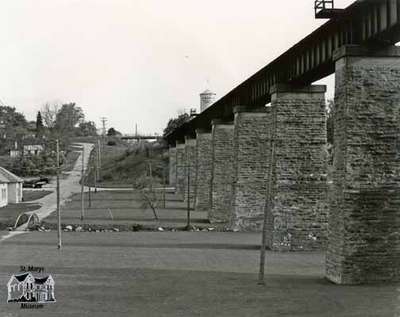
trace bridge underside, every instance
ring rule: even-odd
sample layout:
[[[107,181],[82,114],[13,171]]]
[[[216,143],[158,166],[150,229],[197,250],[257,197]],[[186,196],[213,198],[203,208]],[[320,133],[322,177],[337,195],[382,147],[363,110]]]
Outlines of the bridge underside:
[[[179,194],[187,190],[185,171],[177,166],[197,165],[191,172],[195,185],[195,191],[189,193],[194,200],[196,209],[207,210],[210,222],[222,222],[228,229],[245,231],[265,228],[268,245],[275,250],[300,250],[327,249],[326,264],[326,277],[335,283],[349,284],[400,280],[400,47],[392,46],[400,39],[400,0],[359,1],[343,11],[339,18],[331,20],[215,103],[198,116],[168,135],[168,141],[177,147],[171,150],[171,172]],[[335,72],[335,89],[334,126],[333,146],[328,153],[324,86],[309,85],[314,81]],[[271,101],[270,107],[264,106]]]
[[[363,0],[356,2],[342,11],[338,17],[330,20],[262,69],[249,78],[213,104],[199,115],[171,133],[166,137],[171,145],[178,139],[183,142],[185,135],[195,136],[195,129],[211,129],[211,119],[220,119],[233,120],[233,107],[241,105],[257,108],[270,102],[271,98],[270,90],[275,84],[288,83],[301,86],[310,84],[335,72],[335,67],[333,54],[338,48],[348,45],[360,45],[368,48],[371,52],[375,52],[400,41],[400,0]]]

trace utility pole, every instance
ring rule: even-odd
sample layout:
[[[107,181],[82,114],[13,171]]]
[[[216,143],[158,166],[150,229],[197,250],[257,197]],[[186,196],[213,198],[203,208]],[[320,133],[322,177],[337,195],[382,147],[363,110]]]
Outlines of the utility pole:
[[[91,205],[91,186],[89,182],[88,193],[88,206],[90,209]]]
[[[264,274],[265,269],[266,245],[267,218],[267,216],[271,211],[271,202],[273,178],[273,172],[275,157],[275,143],[272,135],[271,137],[270,144],[270,165],[268,175],[268,185],[265,203],[263,224],[262,237],[260,253],[260,263],[258,281],[258,285],[265,285]]]
[[[97,180],[100,181],[101,179],[101,172],[100,174],[101,170],[101,144],[100,139],[98,140],[97,149]]]
[[[163,207],[165,210],[166,206],[166,170],[164,166],[163,171]]]
[[[187,230],[190,230],[191,226],[191,221],[190,204],[190,164],[188,164],[187,167]]]
[[[95,159],[94,177],[94,181],[95,193],[97,193],[97,164]]]
[[[80,216],[81,221],[83,221],[84,215],[84,180],[84,157],[85,153],[84,150],[84,146],[82,149],[82,160],[81,177],[81,218]]]
[[[60,158],[59,145],[59,141],[57,138],[56,143],[56,164],[57,170],[56,185],[57,213],[57,217],[58,221],[57,225],[58,229],[58,249],[61,249],[62,245],[61,238],[61,221],[60,200]]]
[[[102,134],[103,138],[105,137],[106,133],[106,126],[107,118],[105,117],[101,117],[102,127]]]

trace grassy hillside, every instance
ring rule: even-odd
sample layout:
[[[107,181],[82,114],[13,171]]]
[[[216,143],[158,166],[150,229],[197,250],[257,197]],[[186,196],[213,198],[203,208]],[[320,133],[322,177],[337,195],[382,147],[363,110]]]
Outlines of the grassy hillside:
[[[140,146],[136,145],[130,146],[120,142],[111,146],[106,144],[102,146],[101,157],[101,178],[98,182],[98,186],[111,187],[131,187],[136,179],[144,175],[149,175],[151,170],[155,183],[162,183],[163,175],[163,171],[166,171],[168,160],[164,154],[165,148],[159,145],[155,145],[150,143],[145,143]],[[93,151],[90,158],[90,163],[91,169],[85,182],[94,186],[94,176],[96,153]]]

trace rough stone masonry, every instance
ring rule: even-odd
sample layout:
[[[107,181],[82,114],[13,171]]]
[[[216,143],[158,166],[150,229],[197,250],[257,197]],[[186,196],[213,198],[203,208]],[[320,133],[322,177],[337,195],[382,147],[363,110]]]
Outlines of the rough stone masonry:
[[[176,147],[172,147],[172,145],[169,149],[169,185],[172,186],[176,186]]]
[[[209,213],[209,218],[210,222],[230,223],[229,222],[231,218],[232,196],[233,166],[233,137],[234,127],[233,123],[226,123],[216,120],[212,120],[212,160],[211,201],[211,209]]]
[[[196,156],[196,139],[187,137],[185,139],[185,173],[184,186],[186,194],[185,195],[185,202],[190,198],[190,206],[194,206],[195,201],[196,183],[196,171],[197,167]]]
[[[306,250],[323,248],[326,244],[327,230],[327,169],[325,96],[326,86],[309,86],[301,88],[296,88],[286,85],[277,85],[272,90],[272,100],[271,104],[273,136],[275,144],[274,166],[271,211],[267,214],[269,238],[269,246],[276,250]]]
[[[329,242],[326,260],[326,277],[332,281],[341,284],[351,284],[381,281],[400,281],[400,275],[400,61],[400,48],[393,47],[383,52],[372,55],[358,47],[346,47],[336,53],[335,117],[333,183],[329,222]]]
[[[196,195],[195,209],[198,211],[206,211],[210,210],[211,206],[211,189],[212,167],[212,135],[210,131],[202,130],[196,130],[196,161],[197,168],[196,187]]]
[[[186,169],[186,159],[185,144],[186,143],[177,141],[176,144],[176,194],[182,196],[182,199],[185,193],[185,189]]]
[[[265,201],[267,179],[268,175],[270,146],[269,148],[270,136],[270,107],[265,107],[253,109],[242,106],[234,107],[235,120],[234,121],[234,172],[231,227],[235,230],[246,231],[259,231],[262,229]]]

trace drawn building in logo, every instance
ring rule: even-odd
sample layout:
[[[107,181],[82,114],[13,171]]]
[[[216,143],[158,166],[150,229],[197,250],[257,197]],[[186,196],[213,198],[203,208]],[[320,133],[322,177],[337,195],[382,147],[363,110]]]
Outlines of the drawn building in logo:
[[[54,280],[51,275],[46,276],[38,278],[33,276],[30,272],[26,272],[21,274],[13,275],[12,276],[7,284],[8,292],[8,297],[7,302],[19,302],[42,303],[48,303],[56,301],[54,294]]]

